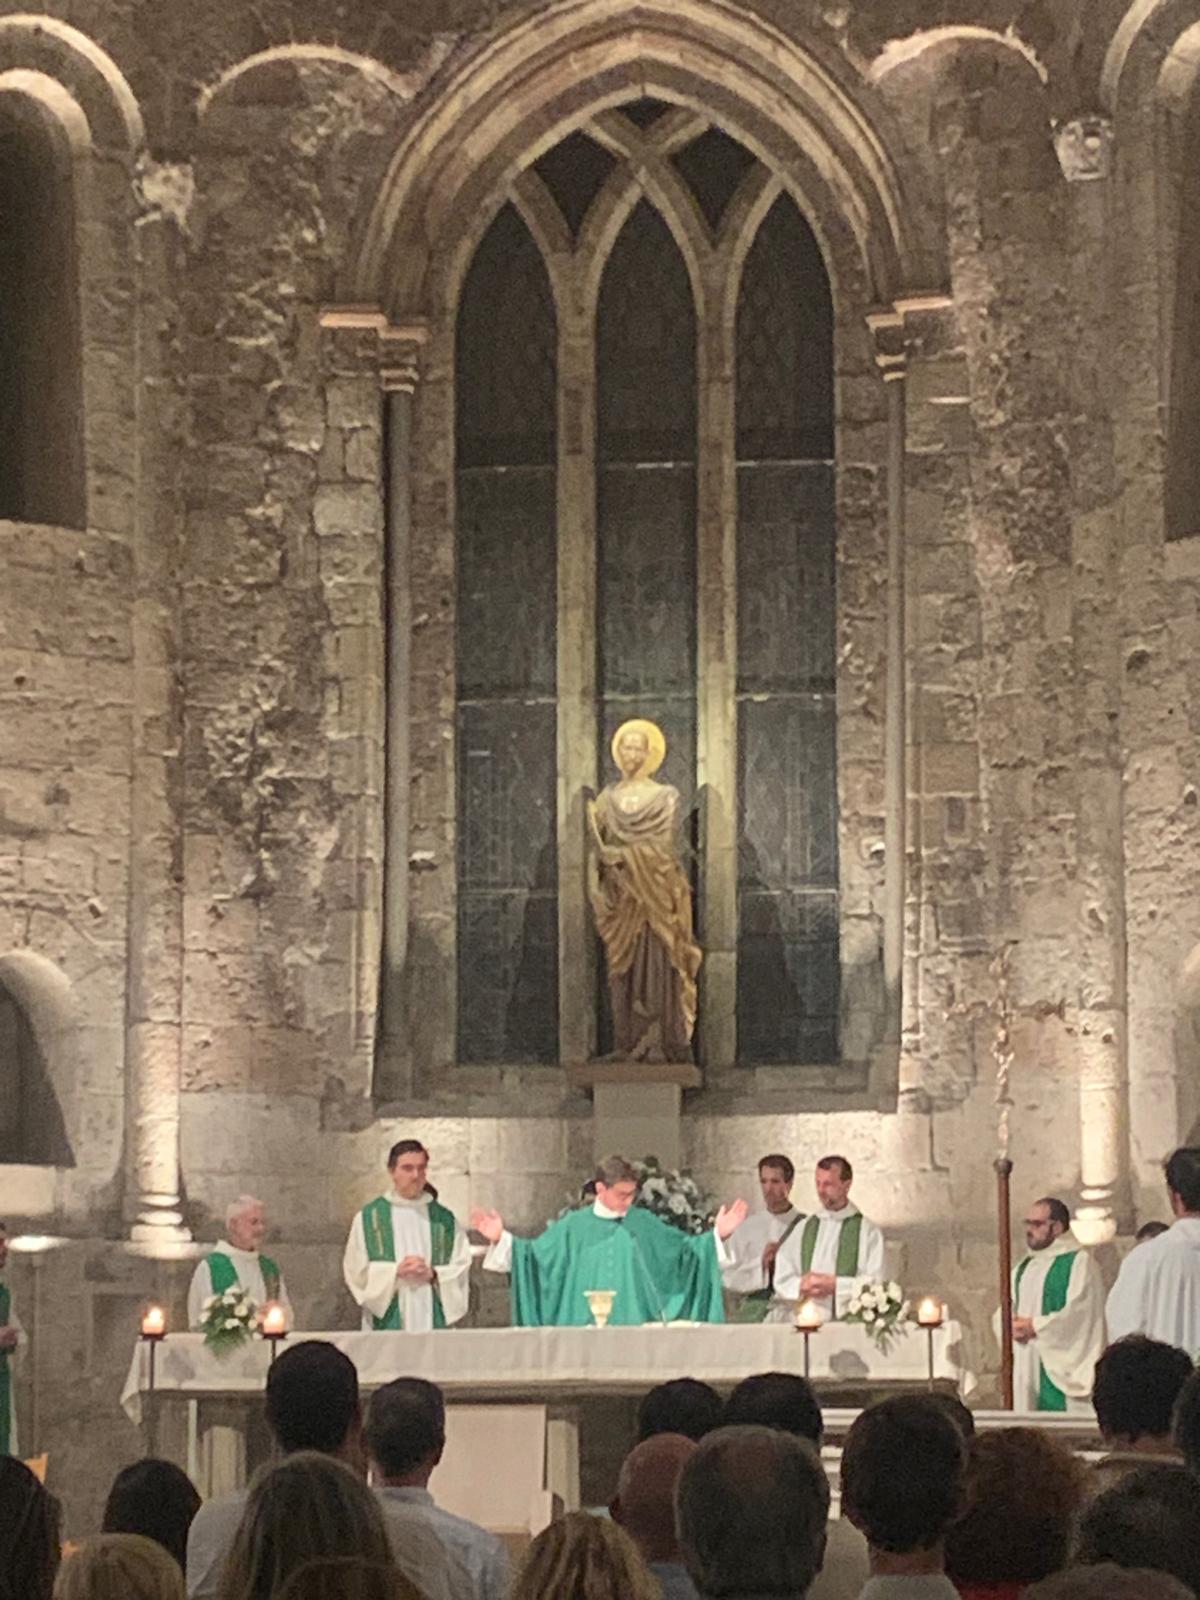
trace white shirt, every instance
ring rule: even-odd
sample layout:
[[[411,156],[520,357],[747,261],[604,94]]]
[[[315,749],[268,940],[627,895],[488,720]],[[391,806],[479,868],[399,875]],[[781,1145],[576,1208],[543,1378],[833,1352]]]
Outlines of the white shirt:
[[[864,1216],[860,1236],[857,1274],[836,1278],[836,1311],[832,1299],[814,1297],[814,1302],[827,1315],[844,1316],[848,1303],[858,1283],[882,1281],[884,1273],[884,1241],[882,1231]],[[841,1230],[844,1224],[860,1212],[849,1202],[837,1213],[820,1206],[813,1214],[818,1218],[818,1229],[810,1270],[816,1273],[835,1275]],[[783,1300],[801,1300],[800,1281],[803,1275],[801,1256],[803,1237],[810,1223],[806,1220],[795,1228],[776,1258],[775,1291]]]
[[[1014,1343],[1014,1397],[1017,1410],[1038,1410],[1041,1367],[1066,1397],[1069,1410],[1085,1412],[1089,1409],[1095,1364],[1105,1347],[1104,1301],[1103,1280],[1094,1257],[1067,1232],[1042,1251],[1030,1253],[1014,1303],[1014,1315],[1032,1319],[1036,1337],[1025,1344]],[[1045,1280],[1056,1258],[1075,1251],[1065,1304],[1060,1312],[1042,1314]],[[1014,1271],[1014,1284],[1021,1264]]]
[[[456,1558],[466,1570],[473,1584],[477,1600],[506,1600],[511,1584],[509,1560],[503,1541],[496,1535],[474,1523],[438,1507],[428,1489],[382,1485],[375,1490],[384,1503],[406,1504],[419,1508],[427,1518],[448,1552]]]
[[[789,1206],[786,1212],[776,1214],[765,1210],[751,1214],[724,1242],[719,1251],[724,1286],[734,1292],[755,1293],[767,1287],[767,1276],[762,1264],[763,1251],[768,1243],[779,1240],[794,1220],[802,1217],[795,1207]],[[803,1224],[797,1220],[797,1228]]]
[[[260,1307],[269,1299],[261,1267],[259,1253],[233,1247],[227,1240],[222,1239],[212,1247],[213,1251],[227,1255],[234,1267],[238,1283],[246,1292],[256,1307]],[[189,1327],[194,1331],[199,1331],[203,1318],[203,1304],[213,1293],[210,1265],[207,1256],[197,1264],[188,1291],[187,1313]],[[294,1313],[281,1272],[279,1290],[279,1303],[284,1311],[286,1327],[290,1330],[294,1323]]]
[[[382,1509],[395,1563],[428,1600],[475,1600],[473,1584],[460,1563],[449,1554],[427,1518],[418,1508],[398,1503],[385,1503]],[[189,1529],[186,1563],[188,1600],[216,1600],[224,1566],[243,1516],[248,1491],[243,1490],[209,1501],[200,1508]]]
[[[344,1252],[343,1273],[349,1291],[362,1310],[362,1329],[371,1332],[374,1317],[384,1317],[394,1293],[398,1295],[403,1331],[425,1332],[433,1329],[433,1287],[396,1279],[396,1262],[411,1254],[430,1262],[432,1249],[428,1194],[410,1202],[392,1191],[385,1197],[390,1201],[395,1262],[373,1262],[367,1254],[361,1209],[354,1218]],[[467,1235],[456,1222],[450,1262],[435,1269],[445,1322],[449,1326],[463,1319],[468,1309],[471,1254]]]
[[[1200,1351],[1200,1217],[1188,1216],[1178,1218],[1166,1233],[1133,1248],[1123,1262],[1107,1303],[1108,1338],[1111,1342],[1136,1331],[1180,1348],[1194,1359]]]

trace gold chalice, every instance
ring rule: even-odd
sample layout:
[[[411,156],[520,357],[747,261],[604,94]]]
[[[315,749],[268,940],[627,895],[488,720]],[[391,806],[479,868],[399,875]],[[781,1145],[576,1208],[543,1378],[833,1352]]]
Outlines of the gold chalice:
[[[616,1297],[616,1291],[612,1289],[594,1289],[584,1291],[593,1319],[594,1327],[603,1328],[608,1323]]]

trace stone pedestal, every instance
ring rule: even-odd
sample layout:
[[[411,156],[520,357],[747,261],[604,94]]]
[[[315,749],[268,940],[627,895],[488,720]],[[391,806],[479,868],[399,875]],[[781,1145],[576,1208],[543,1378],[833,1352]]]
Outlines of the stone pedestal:
[[[616,1153],[633,1161],[652,1154],[668,1169],[678,1169],[681,1162],[681,1117],[682,1085],[677,1082],[600,1082],[594,1084],[594,1151],[597,1161]]]

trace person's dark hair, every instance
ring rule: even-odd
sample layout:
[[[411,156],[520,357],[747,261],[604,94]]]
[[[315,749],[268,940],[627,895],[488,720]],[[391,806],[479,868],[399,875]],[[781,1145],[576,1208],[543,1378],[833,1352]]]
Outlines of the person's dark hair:
[[[1169,1231],[1169,1224],[1160,1220],[1154,1219],[1146,1222],[1139,1227],[1135,1235],[1135,1244],[1145,1243]]]
[[[365,1437],[370,1455],[386,1478],[405,1476],[431,1458],[435,1464],[445,1446],[445,1403],[442,1391],[433,1383],[417,1378],[398,1378],[378,1389],[369,1402],[365,1426]]]
[[[266,1417],[273,1433],[284,1452],[314,1450],[333,1455],[341,1448],[359,1416],[359,1390],[355,1363],[328,1341],[308,1340],[288,1347],[269,1369],[266,1385]]]
[[[814,1445],[780,1430],[758,1427],[722,1427],[703,1440],[682,1468],[676,1494],[676,1516],[682,1560],[703,1600],[742,1595],[793,1597],[805,1594],[823,1564],[830,1486]]]
[[[1173,1419],[1173,1439],[1189,1468],[1200,1475],[1200,1372],[1193,1371],[1181,1389],[1177,1399]]]
[[[387,1161],[387,1168],[389,1172],[393,1171],[400,1157],[404,1155],[417,1153],[424,1154],[428,1159],[429,1153],[425,1146],[417,1139],[404,1139],[395,1143],[389,1151]]]
[[[976,1427],[974,1415],[957,1394],[946,1390],[934,1390],[924,1397],[927,1402],[944,1412],[959,1430],[962,1436],[968,1443],[975,1437]]]
[[[763,1156],[758,1162],[757,1169],[760,1177],[764,1169],[769,1168],[775,1169],[781,1172],[787,1184],[792,1184],[795,1177],[795,1168],[793,1162],[785,1155],[774,1153]]]
[[[955,1585],[1031,1584],[1061,1569],[1068,1561],[1075,1522],[1082,1499],[1084,1469],[1069,1449],[1046,1433],[1034,1428],[1017,1427],[980,1435],[970,1445],[964,1484],[964,1511],[948,1530],[945,1542],[945,1572]]]
[[[50,1600],[60,1559],[60,1511],[58,1501],[49,1494],[30,1469],[13,1457],[0,1456],[0,1595],[6,1600]]]
[[[898,1396],[879,1403],[859,1415],[846,1436],[841,1468],[843,1512],[877,1550],[903,1554],[938,1546],[961,1509],[967,1446],[961,1432],[945,1411],[924,1396]]]
[[[636,1429],[638,1442],[662,1433],[678,1433],[697,1442],[722,1423],[724,1410],[723,1402],[714,1388],[699,1380],[686,1377],[666,1381],[650,1389],[643,1397],[638,1408]]]
[[[619,1156],[614,1155],[605,1158],[597,1163],[593,1176],[595,1183],[610,1187],[625,1182],[639,1182],[637,1171],[629,1161]]]
[[[1026,1590],[1023,1600],[1196,1600],[1191,1592],[1176,1579],[1166,1573],[1142,1569],[1123,1569],[1109,1563],[1082,1567],[1074,1567],[1053,1576]]]
[[[770,1427],[804,1438],[819,1446],[823,1435],[822,1412],[811,1384],[799,1375],[780,1372],[767,1372],[746,1377],[736,1386],[726,1402],[723,1419],[724,1425],[754,1425]]]
[[[842,1181],[849,1183],[853,1178],[853,1169],[851,1164],[845,1157],[836,1154],[823,1157],[816,1163],[818,1170],[837,1170]]]
[[[1143,1436],[1159,1437],[1170,1435],[1175,1407],[1185,1383],[1193,1372],[1193,1362],[1183,1350],[1140,1334],[1131,1334],[1113,1343],[1101,1354],[1094,1371],[1093,1402],[1102,1436],[1135,1442]]]
[[[169,1552],[183,1569],[185,1565],[188,1530],[202,1503],[200,1495],[188,1475],[174,1463],[163,1459],[145,1458],[122,1469],[113,1481],[103,1513],[101,1532],[135,1534],[151,1539]]]
[[[1170,1573],[1195,1593],[1200,1593],[1200,1481],[1182,1465],[1160,1464],[1144,1466],[1095,1498],[1083,1513],[1078,1532],[1076,1560],[1084,1564],[1111,1562],[1123,1568],[1147,1568]]]
[[[1065,1203],[1056,1197],[1043,1197],[1035,1202],[1036,1205],[1047,1207],[1049,1221],[1060,1225],[1064,1230],[1069,1229],[1071,1222],[1071,1217],[1069,1209]]]
[[[1181,1147],[1173,1152],[1165,1164],[1165,1175],[1169,1190],[1179,1198],[1187,1212],[1200,1212],[1200,1147]]]

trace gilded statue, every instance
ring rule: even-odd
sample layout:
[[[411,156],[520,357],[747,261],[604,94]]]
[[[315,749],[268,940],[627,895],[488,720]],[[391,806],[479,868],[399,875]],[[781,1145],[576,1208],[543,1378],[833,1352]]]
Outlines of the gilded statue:
[[[690,1062],[697,1007],[697,977],[703,956],[694,939],[691,894],[680,853],[680,796],[674,787],[654,780],[667,752],[664,734],[654,722],[635,718],[619,726],[611,745],[613,757],[621,776],[588,805],[589,851],[589,891],[596,924],[605,952],[615,1038],[614,1059],[648,1062]]]

